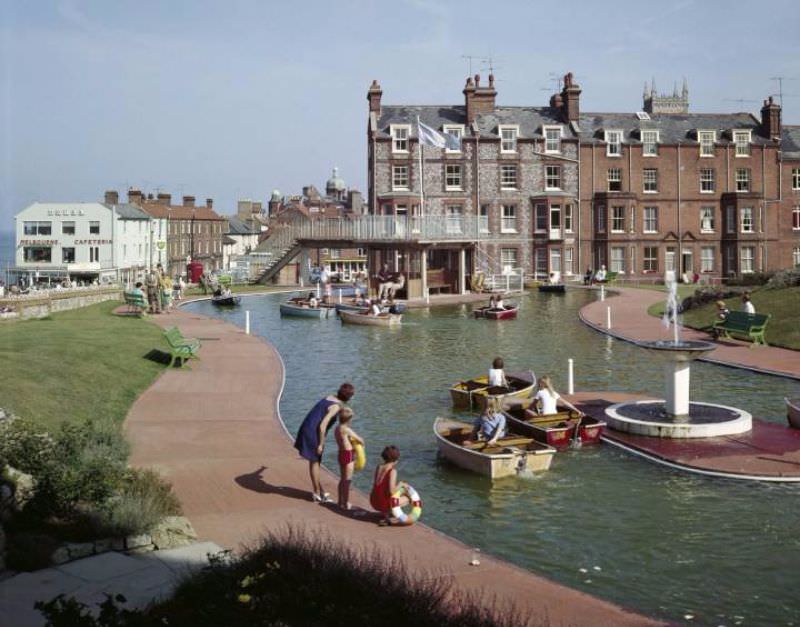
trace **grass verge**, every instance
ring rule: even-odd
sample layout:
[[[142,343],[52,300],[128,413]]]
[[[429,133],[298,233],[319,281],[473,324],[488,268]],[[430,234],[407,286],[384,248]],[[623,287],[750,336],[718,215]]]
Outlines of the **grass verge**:
[[[63,421],[74,422],[90,419],[110,419],[121,424],[135,398],[164,370],[163,364],[144,358],[151,350],[165,346],[161,330],[155,325],[140,319],[112,315],[112,311],[120,303],[110,301],[79,309],[55,314],[43,319],[0,325],[0,361],[3,365],[3,375],[0,379],[0,405],[50,430]]]

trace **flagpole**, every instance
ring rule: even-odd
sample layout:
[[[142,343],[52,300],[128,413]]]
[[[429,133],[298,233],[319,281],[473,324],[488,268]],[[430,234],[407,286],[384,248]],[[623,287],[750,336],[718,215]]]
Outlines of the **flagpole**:
[[[420,182],[420,196],[421,200],[420,207],[420,217],[424,217],[424,166],[423,145],[420,132],[420,120],[418,115],[417,118],[418,143],[419,149],[419,160]]]

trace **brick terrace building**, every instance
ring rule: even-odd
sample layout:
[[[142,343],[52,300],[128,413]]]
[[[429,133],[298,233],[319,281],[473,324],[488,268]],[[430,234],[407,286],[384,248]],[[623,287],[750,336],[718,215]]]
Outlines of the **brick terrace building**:
[[[413,230],[414,220],[442,219],[449,230],[468,228],[462,241],[444,241],[425,244],[426,267],[443,267],[453,274],[463,254],[468,268],[498,273],[507,266],[519,266],[526,273],[543,277],[553,270],[570,275],[605,264],[611,270],[635,277],[663,275],[666,270],[715,277],[778,269],[798,262],[800,225],[800,128],[781,129],[781,107],[766,100],[760,119],[748,114],[689,114],[687,85],[670,95],[658,95],[654,86],[645,90],[642,110],[625,113],[580,113],[581,90],[568,73],[562,90],[544,107],[497,107],[494,79],[481,86],[479,75],[466,81],[463,106],[384,106],[380,84],[374,81],[369,90],[368,167],[370,214],[402,218]],[[424,147],[424,166],[421,178],[417,118],[434,129],[461,137],[461,150]],[[399,263],[396,249],[378,256]],[[781,136],[784,142],[786,163],[781,171]]]
[[[207,199],[205,206],[195,206],[195,196],[183,196],[183,205],[171,205],[171,194],[159,193],[155,199],[151,194],[146,197],[141,191],[133,189],[128,192],[129,203],[139,206],[148,214],[164,225],[165,239],[159,240],[165,242],[165,270],[170,276],[186,274],[186,265],[189,260],[201,262],[207,272],[223,268],[223,240],[228,227],[227,220],[213,211],[213,199]]]

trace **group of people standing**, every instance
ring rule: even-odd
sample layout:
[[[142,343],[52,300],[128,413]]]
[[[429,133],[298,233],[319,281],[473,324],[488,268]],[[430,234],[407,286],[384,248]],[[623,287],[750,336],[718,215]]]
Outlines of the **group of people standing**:
[[[323,488],[320,469],[327,434],[338,420],[334,430],[338,451],[338,461],[340,469],[337,505],[344,511],[353,511],[349,500],[351,483],[355,467],[355,443],[364,446],[365,442],[351,426],[354,414],[351,408],[346,405],[354,396],[355,388],[351,383],[342,383],[335,395],[327,396],[316,403],[306,416],[298,431],[294,446],[309,464],[309,473],[312,486],[311,500],[317,503],[333,503],[332,497]],[[400,450],[395,446],[391,445],[384,448],[381,454],[382,463],[376,466],[370,500],[372,507],[383,515],[380,524],[386,525],[396,522],[391,516],[392,496],[399,488],[405,486],[404,482],[398,481],[396,467],[400,457]],[[397,499],[400,506],[408,504],[408,496],[402,496]]]
[[[182,277],[178,276],[174,282],[163,270],[162,264],[159,263],[146,274],[144,286],[141,282],[136,282],[133,293],[140,293],[147,299],[149,313],[158,314],[171,311],[173,300],[181,300],[186,285]]]

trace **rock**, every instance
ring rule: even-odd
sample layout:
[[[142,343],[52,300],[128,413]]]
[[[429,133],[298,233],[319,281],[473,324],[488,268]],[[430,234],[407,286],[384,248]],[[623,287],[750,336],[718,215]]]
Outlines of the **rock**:
[[[128,550],[127,553],[129,555],[135,555],[153,552],[155,550],[155,546],[152,544],[147,544],[149,545],[140,546],[133,549]]]
[[[152,540],[150,534],[141,534],[139,535],[135,535],[129,536],[125,538],[125,548],[130,551],[130,550],[146,546],[152,544]]]
[[[51,554],[50,560],[52,564],[57,565],[63,564],[69,562],[71,559],[68,548],[65,546],[60,546]]]
[[[66,547],[69,553],[70,559],[79,559],[90,556],[94,554],[94,543],[66,543]]]
[[[152,540],[158,550],[174,548],[191,544],[197,539],[197,535],[188,519],[178,516],[165,517],[151,532]]]

